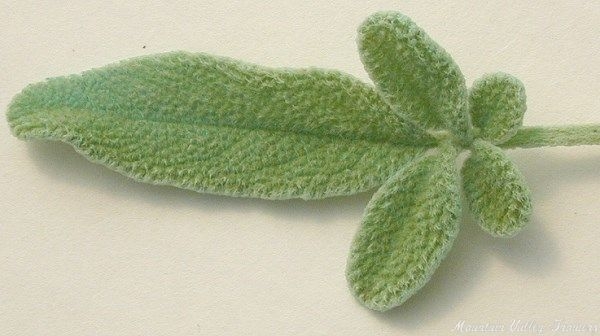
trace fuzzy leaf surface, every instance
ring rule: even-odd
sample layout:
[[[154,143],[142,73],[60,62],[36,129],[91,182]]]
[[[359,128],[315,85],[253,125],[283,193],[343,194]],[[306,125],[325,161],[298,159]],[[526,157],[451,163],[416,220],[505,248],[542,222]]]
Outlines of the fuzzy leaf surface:
[[[456,153],[454,148],[443,148],[439,152],[427,155],[408,165],[391,178],[377,191],[368,205],[359,230],[353,242],[347,268],[347,278],[354,294],[361,303],[374,310],[385,311],[401,304],[421,288],[427,282],[449,250],[458,232],[460,211],[460,198],[457,174],[454,162]]]
[[[503,73],[493,73],[485,76],[475,82],[469,93],[470,105],[470,111],[473,125],[479,129],[479,137],[495,144],[499,144],[504,142],[514,136],[522,125],[523,121],[523,116],[526,110],[526,97],[524,85],[516,78],[510,75]]]
[[[88,158],[141,181],[171,185],[209,193],[277,199],[294,198],[318,198],[362,192],[379,186],[396,170],[424,151],[433,140],[414,125],[395,114],[372,87],[340,72],[316,69],[271,69],[211,55],[176,52],[132,59],[75,75],[55,78],[29,86],[17,95],[9,107],[8,118],[13,133],[19,137],[58,140],[69,143]]]
[[[369,17],[360,27],[358,40],[361,57],[366,69],[378,88],[394,108],[410,117],[426,129],[450,130],[467,141],[471,137],[468,110],[468,96],[464,78],[459,68],[448,53],[443,49],[409,18],[397,12],[380,12]]]
[[[531,193],[522,175],[514,164],[501,149],[485,141],[478,140],[474,142],[470,157],[466,160],[462,169],[463,186],[470,209],[477,219],[481,227],[493,236],[506,237],[515,236],[527,223],[531,215],[532,206]]]

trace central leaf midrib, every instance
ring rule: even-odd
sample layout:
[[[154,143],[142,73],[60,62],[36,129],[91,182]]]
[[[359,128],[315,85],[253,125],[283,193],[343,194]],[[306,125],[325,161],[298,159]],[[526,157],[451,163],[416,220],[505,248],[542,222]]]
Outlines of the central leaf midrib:
[[[63,107],[39,107],[36,111],[22,114],[18,117],[12,120],[13,123],[22,118],[30,117],[41,114],[45,112],[55,113],[65,111],[69,113],[73,113],[82,112],[92,117],[106,117],[125,120],[136,123],[141,122],[158,124],[179,125],[183,125],[188,127],[199,126],[215,127],[217,128],[221,127],[239,130],[268,132],[266,133],[292,134],[298,136],[311,137],[325,140],[331,142],[335,142],[340,140],[343,142],[365,142],[380,145],[389,145],[403,147],[408,147],[427,148],[432,146],[419,145],[408,143],[390,141],[390,139],[378,139],[363,137],[346,137],[329,133],[327,134],[320,134],[307,131],[291,130],[284,130],[268,127],[252,125],[238,125],[231,123],[219,123],[211,122],[205,119],[201,119],[196,122],[191,123],[165,120],[143,119],[132,118],[116,112],[77,108]]]

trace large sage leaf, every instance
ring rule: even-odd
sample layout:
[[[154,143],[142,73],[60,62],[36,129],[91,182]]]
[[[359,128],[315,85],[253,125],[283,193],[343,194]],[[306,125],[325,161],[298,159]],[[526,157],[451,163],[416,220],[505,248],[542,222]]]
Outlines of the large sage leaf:
[[[339,72],[313,69],[285,70],[269,69],[209,55],[178,52],[130,60],[76,75],[51,79],[28,87],[14,99],[9,108],[8,117],[13,132],[20,138],[36,138],[60,140],[71,144],[85,156],[138,180],[220,194],[278,199],[295,197],[316,198],[360,192],[378,186],[397,169],[423,151],[416,143],[427,144],[432,142],[421,130],[393,113],[372,87]]]

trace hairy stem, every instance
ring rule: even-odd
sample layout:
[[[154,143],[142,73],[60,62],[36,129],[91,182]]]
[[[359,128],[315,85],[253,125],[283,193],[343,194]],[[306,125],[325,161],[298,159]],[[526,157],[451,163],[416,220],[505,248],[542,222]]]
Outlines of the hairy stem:
[[[549,127],[539,126],[521,127],[514,137],[499,145],[501,148],[531,148],[549,146],[567,146],[590,145],[600,145],[600,124],[592,124],[588,125],[547,126]]]

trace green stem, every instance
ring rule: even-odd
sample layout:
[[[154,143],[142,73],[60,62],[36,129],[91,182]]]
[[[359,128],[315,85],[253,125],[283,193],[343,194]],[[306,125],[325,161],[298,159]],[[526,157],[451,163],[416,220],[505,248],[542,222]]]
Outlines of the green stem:
[[[516,134],[516,135],[507,141],[499,145],[501,148],[529,148],[549,146],[567,146],[590,145],[600,145],[600,124],[591,124],[587,125],[548,126],[550,127],[538,126],[522,127]]]

